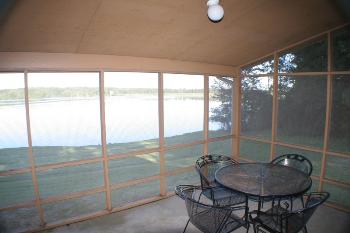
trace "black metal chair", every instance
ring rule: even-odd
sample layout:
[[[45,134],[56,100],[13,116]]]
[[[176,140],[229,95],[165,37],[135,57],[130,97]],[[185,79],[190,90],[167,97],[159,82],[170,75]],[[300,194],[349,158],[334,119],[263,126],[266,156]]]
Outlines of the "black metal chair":
[[[294,168],[299,170],[311,176],[313,169],[313,167],[311,161],[304,156],[303,156],[299,154],[285,154],[280,156],[279,156],[272,160],[271,163],[273,164],[277,164]],[[286,206],[290,206],[291,210],[293,209],[293,199],[299,197],[290,197],[289,199],[283,198],[285,199],[279,199],[279,204],[281,200],[282,201],[290,201],[290,204],[286,203],[285,202]],[[303,208],[304,206],[303,198],[301,195],[300,198]]]
[[[245,196],[239,193],[232,191],[221,186],[215,181],[215,173],[219,168],[230,165],[239,163],[238,162],[229,157],[222,155],[212,154],[210,155],[201,156],[197,161],[195,165],[196,169],[200,176],[201,183],[201,187],[203,191],[202,194],[208,198],[213,201],[214,204],[219,205],[223,205],[236,204],[245,202]]]
[[[279,156],[272,160],[271,163],[274,164],[278,164],[286,166],[295,168],[311,176],[313,169],[313,167],[311,161],[304,156],[297,154],[286,154]]]
[[[306,204],[304,208],[294,211],[289,211],[279,205],[275,205],[270,209],[264,212],[262,211],[254,211],[249,214],[250,221],[253,223],[255,233],[261,232],[282,233],[296,233],[302,230],[307,233],[306,225],[309,220],[317,208],[329,198],[329,193],[325,192],[318,193],[314,192],[306,195]],[[256,214],[256,217],[253,217],[253,214]]]
[[[186,207],[189,218],[184,229],[183,233],[185,232],[187,227],[190,221],[196,228],[205,233],[226,233],[231,232],[241,227],[245,227],[248,233],[249,228],[248,215],[248,206],[244,204],[245,205],[229,206],[219,206],[211,204],[200,202],[196,200],[196,198],[202,190],[199,186],[181,185],[176,187],[175,192],[179,197],[185,200]]]

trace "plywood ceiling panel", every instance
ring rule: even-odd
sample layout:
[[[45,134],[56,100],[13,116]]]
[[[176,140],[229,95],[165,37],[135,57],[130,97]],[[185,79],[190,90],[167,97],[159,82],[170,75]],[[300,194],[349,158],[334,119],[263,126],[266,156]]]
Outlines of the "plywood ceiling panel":
[[[297,41],[344,23],[345,19],[337,9],[333,2],[328,0],[295,0],[291,1],[271,0],[220,0],[225,10],[225,16],[222,22],[215,24],[208,20],[206,14],[207,9],[205,0],[77,0],[27,0],[17,1],[0,28],[0,51],[79,53],[86,54],[101,54],[157,58],[162,58],[236,66]]]

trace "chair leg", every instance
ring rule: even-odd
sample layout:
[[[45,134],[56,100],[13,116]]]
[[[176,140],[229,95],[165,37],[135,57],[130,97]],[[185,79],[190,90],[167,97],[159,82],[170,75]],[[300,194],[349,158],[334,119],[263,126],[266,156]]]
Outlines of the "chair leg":
[[[257,227],[256,222],[253,221],[253,227],[254,233],[257,233],[257,231],[258,225]]]
[[[183,231],[183,233],[185,233],[185,232],[190,221],[190,219],[188,219],[188,220],[185,227]]]
[[[303,209],[305,206],[303,196],[301,196],[301,201]]]
[[[200,199],[202,195],[202,192],[201,192],[198,199],[198,202],[200,202]]]
[[[304,226],[303,231],[304,233],[308,233],[307,228],[308,227]]]
[[[246,233],[249,233],[250,224],[248,222],[247,227]]]

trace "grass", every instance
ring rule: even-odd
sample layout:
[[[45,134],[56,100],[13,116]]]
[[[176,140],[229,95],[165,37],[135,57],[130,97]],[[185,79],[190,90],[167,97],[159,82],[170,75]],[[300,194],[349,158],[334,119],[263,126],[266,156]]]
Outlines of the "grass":
[[[73,167],[60,168],[37,173],[41,197],[45,198],[54,195],[65,194],[103,186],[103,167],[101,162]],[[159,174],[159,153],[154,153],[110,161],[109,166],[111,183],[118,183],[149,176]],[[46,205],[44,209],[49,220],[59,220],[104,208],[104,193]],[[101,156],[101,146],[87,146],[85,147],[33,147],[36,164],[45,164],[83,159]],[[30,173],[0,177],[0,193],[1,207],[7,206],[34,199],[34,195]],[[128,188],[112,191],[112,197],[113,207],[159,194],[159,181],[154,181],[149,183],[132,186]],[[203,154],[203,145],[196,145],[190,147],[167,151],[165,157],[166,171],[171,171],[179,168],[193,165],[196,159]],[[0,149],[0,158],[1,170],[23,167],[28,167],[28,152],[26,148]],[[326,169],[326,177],[349,183],[350,171],[348,159],[329,156]],[[270,144],[260,143],[247,140],[241,140],[241,154],[252,160],[267,162],[269,160]],[[132,143],[108,144],[108,154],[125,152],[159,146],[156,139]],[[308,157],[313,162],[315,177],[320,175],[321,155],[317,153],[277,146],[277,154],[290,153],[299,153]],[[198,183],[198,176],[195,171],[166,178],[168,191],[172,191],[179,184]],[[350,208],[349,197],[349,189],[327,184],[324,189],[331,192],[331,200]],[[202,139],[203,132],[196,132],[167,138],[167,143],[170,145]],[[209,143],[209,153],[231,154],[231,139],[227,140]],[[210,132],[214,136],[222,136],[224,132]],[[0,213],[1,219],[5,215]],[[317,188],[316,182],[313,188]]]

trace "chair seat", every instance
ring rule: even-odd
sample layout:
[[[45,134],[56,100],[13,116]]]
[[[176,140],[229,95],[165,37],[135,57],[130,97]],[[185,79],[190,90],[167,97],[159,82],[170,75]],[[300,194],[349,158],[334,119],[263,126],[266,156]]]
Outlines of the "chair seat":
[[[288,211],[280,206],[276,205],[277,206],[274,206],[270,209],[265,212],[267,214],[260,213],[254,220],[274,231],[279,232],[281,232],[281,226],[279,218],[275,216],[271,216],[271,214],[274,214],[279,215],[288,213]]]
[[[237,217],[236,215],[232,214],[229,219],[225,226],[221,231],[222,233],[226,233],[231,232],[236,229],[242,226],[245,226],[245,222],[244,220]]]
[[[213,218],[217,217],[217,211],[214,215],[215,210],[211,210],[213,211],[204,211],[196,215],[192,216],[191,221],[196,224],[195,225],[198,229],[205,233],[210,233],[215,232],[216,228],[216,227],[213,223]],[[245,221],[234,214],[232,213],[222,229],[218,232],[222,233],[226,233],[234,231],[234,230],[246,225]]]
[[[275,215],[289,214],[288,210],[278,205],[277,205],[264,212],[259,214],[254,220],[255,221],[256,221],[262,225],[266,228],[273,232],[284,233],[293,233],[297,232],[303,225],[303,219],[297,215],[296,215],[289,219],[287,232],[285,230],[285,228],[281,229],[281,219]],[[283,226],[287,223],[283,222]],[[275,216],[270,216],[273,214]]]
[[[270,209],[266,211],[253,211],[249,213],[250,222],[254,224],[254,232],[260,232],[261,229],[263,232],[280,233],[297,233],[301,231],[307,232],[306,225],[309,220],[312,216],[316,209],[329,198],[329,193],[325,192],[314,192],[309,194],[305,195],[306,199],[305,207],[293,211],[289,211],[279,205],[275,205]],[[254,213],[255,217],[252,217]]]
[[[244,195],[227,189],[223,187],[213,187],[215,188],[205,190],[204,189],[202,194],[208,198],[208,199],[213,200],[216,204],[224,206],[225,205],[231,205],[243,203],[245,202],[245,197]]]

